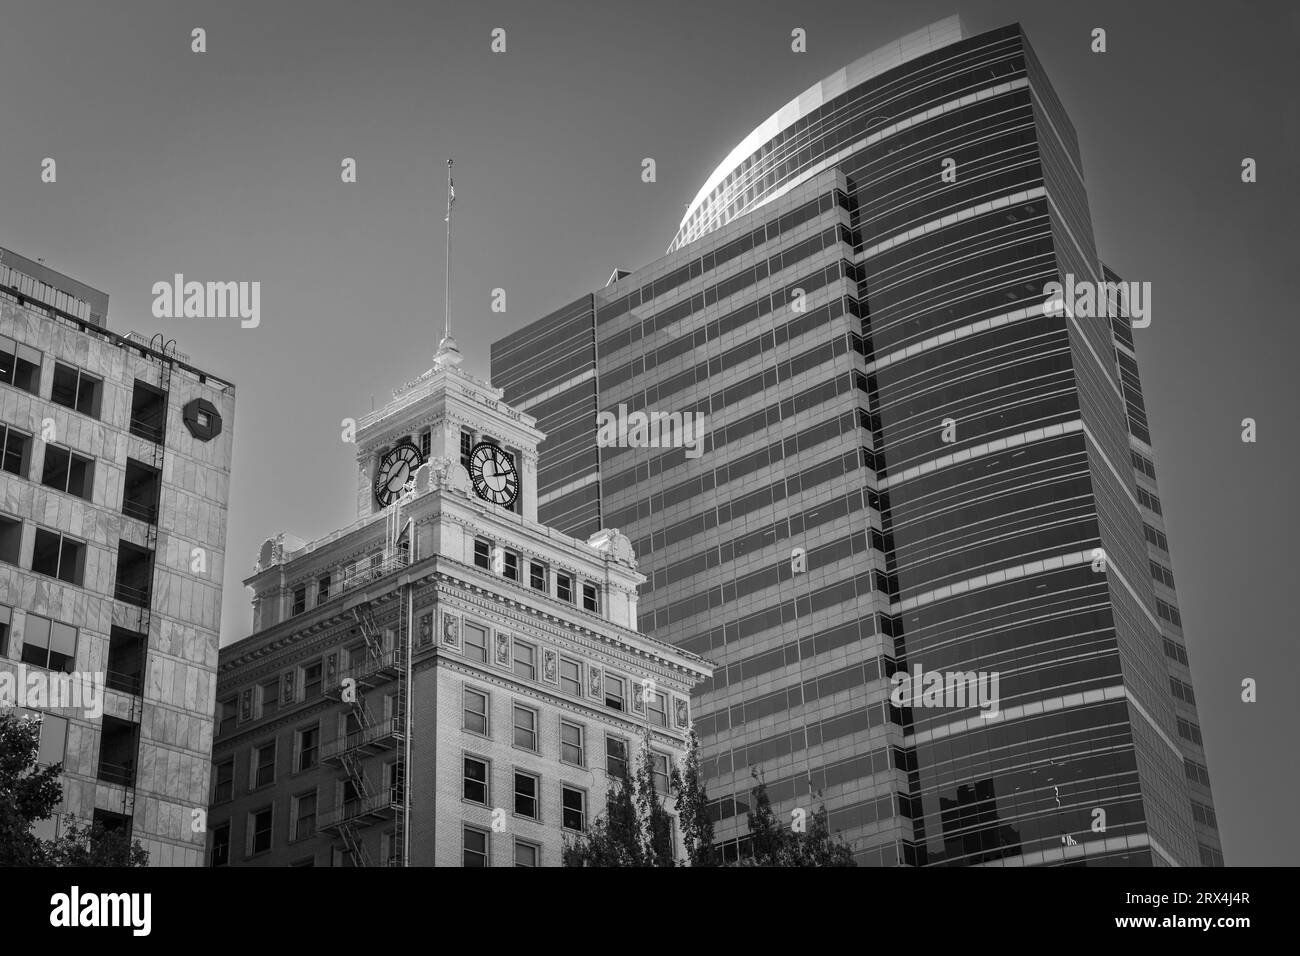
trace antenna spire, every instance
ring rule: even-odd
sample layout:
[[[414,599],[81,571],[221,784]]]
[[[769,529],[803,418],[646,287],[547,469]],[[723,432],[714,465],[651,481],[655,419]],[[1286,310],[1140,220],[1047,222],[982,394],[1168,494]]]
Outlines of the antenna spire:
[[[440,342],[435,357],[435,363],[440,366],[460,364],[461,357],[457,344],[451,335],[450,314],[451,213],[455,198],[454,185],[452,175],[453,160],[449,158],[447,162],[448,177],[447,182],[446,240],[446,258],[444,292],[445,296],[444,307],[444,336]]]

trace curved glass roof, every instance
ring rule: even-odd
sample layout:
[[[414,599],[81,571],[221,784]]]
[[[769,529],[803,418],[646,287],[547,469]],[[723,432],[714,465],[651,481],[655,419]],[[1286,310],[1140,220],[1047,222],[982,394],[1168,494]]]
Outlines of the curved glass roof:
[[[865,55],[818,82],[775,112],[743,139],[713,171],[690,204],[668,251],[672,252],[722,225],[731,218],[731,202],[727,193],[728,179],[766,144],[783,131],[830,100],[888,70],[964,38],[964,29],[959,17],[954,15],[908,34]],[[778,183],[776,188],[784,192],[795,183]]]

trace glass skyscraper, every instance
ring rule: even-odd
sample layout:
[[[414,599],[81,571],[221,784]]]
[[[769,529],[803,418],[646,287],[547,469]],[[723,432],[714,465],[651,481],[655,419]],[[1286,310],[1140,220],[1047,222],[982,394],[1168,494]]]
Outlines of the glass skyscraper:
[[[759,771],[780,813],[823,802],[864,865],[1196,865],[1222,862],[1129,321],[1044,305],[1048,282],[1119,282],[1095,250],[1078,143],[1068,118],[1018,24],[969,37],[951,17],[853,62],[778,110],[738,146],[700,189],[665,257],[529,325],[492,347],[493,382],[546,433],[539,466],[540,520],[580,538],[608,526],[631,537],[643,572],[640,628],[718,664],[694,699],[718,839],[729,856],[743,853],[752,769]],[[979,706],[893,706],[891,677],[913,671],[997,675],[998,716],[983,717]],[[598,415],[705,415],[702,454],[620,429],[615,441],[599,440]]]

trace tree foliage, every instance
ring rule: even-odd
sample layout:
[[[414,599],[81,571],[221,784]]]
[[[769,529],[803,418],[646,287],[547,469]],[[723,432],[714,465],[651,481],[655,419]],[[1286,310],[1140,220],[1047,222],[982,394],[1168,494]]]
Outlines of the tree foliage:
[[[812,814],[802,813],[800,826],[787,828],[776,817],[763,781],[755,769],[750,771],[754,784],[751,790],[752,806],[747,815],[750,838],[750,853],[738,861],[737,865],[746,866],[819,867],[856,867],[851,846],[830,831],[827,811],[823,802]]]
[[[642,841],[643,866],[670,867],[677,865],[673,849],[672,819],[663,805],[669,794],[658,795],[655,779],[653,753],[651,749],[649,732],[647,728],[643,733],[642,742],[638,757],[638,766],[636,778],[636,804],[639,828]]]
[[[143,867],[148,865],[149,854],[138,841],[132,841],[125,828],[109,829],[97,822],[86,825],[80,824],[75,817],[68,817],[63,831],[57,840],[48,842],[48,865],[56,866],[125,867]]]
[[[73,817],[68,817],[62,834],[55,840],[42,840],[32,830],[33,824],[51,818],[62,799],[61,764],[39,767],[40,721],[7,708],[0,711],[0,867],[21,866],[146,866],[149,858],[148,852],[124,830],[107,830],[101,823],[81,824]]]
[[[591,821],[586,832],[566,842],[563,854],[564,866],[674,866],[671,817],[655,782],[653,754],[647,729],[634,763],[634,776],[624,763],[621,774],[609,782],[604,812]],[[828,813],[823,802],[812,813],[803,807],[788,827],[776,816],[764,783],[756,770],[752,770],[751,809],[746,813],[749,832],[748,851],[731,866],[842,867],[856,866],[851,845],[830,831]],[[701,770],[699,739],[693,729],[689,732],[687,752],[681,767],[672,769],[671,786],[676,792],[676,808],[685,854],[690,866],[722,866],[714,841],[713,828],[708,812],[708,797]]]
[[[666,796],[658,794],[654,776],[654,763],[647,730],[643,735],[640,748],[635,759],[635,777],[629,771],[627,761],[623,765],[621,774],[608,783],[605,811],[591,822],[586,832],[566,842],[562,858],[564,866],[594,866],[670,867],[676,865],[672,848],[671,818],[664,805]]]
[[[40,735],[40,722],[8,708],[0,710],[0,867],[44,865],[47,845],[31,831],[33,823],[51,818],[62,797],[61,764],[37,769]]]
[[[692,726],[688,735],[686,756],[681,770],[674,768],[674,783],[677,789],[677,806],[685,853],[691,866],[718,866],[717,854],[713,844],[714,837],[712,822],[708,812],[708,796],[700,766],[700,744],[698,736]]]

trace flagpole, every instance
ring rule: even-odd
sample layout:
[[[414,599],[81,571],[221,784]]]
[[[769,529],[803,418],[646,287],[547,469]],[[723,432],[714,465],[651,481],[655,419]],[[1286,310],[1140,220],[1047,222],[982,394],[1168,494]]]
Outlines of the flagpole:
[[[446,258],[444,290],[445,294],[444,313],[444,339],[450,339],[450,313],[449,309],[450,289],[451,232],[451,208],[454,196],[452,180],[452,171],[453,159],[447,159],[448,177],[447,207],[446,220]]]

